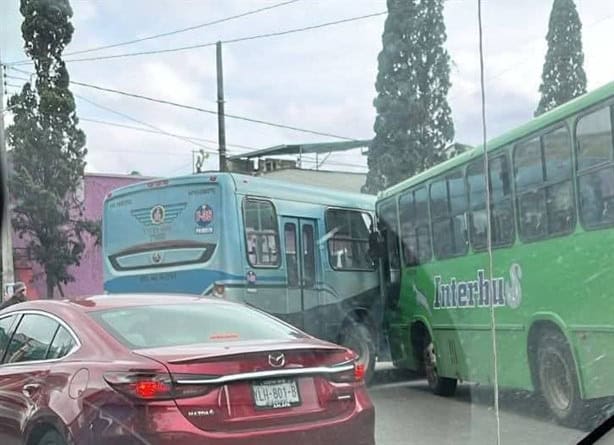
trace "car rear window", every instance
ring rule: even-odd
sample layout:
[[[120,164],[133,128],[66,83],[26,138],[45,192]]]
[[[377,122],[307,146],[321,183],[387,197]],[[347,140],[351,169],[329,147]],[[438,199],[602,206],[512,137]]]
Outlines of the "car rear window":
[[[300,332],[285,324],[278,321],[271,317],[251,308],[239,305],[194,303],[127,307],[91,312],[91,316],[111,334],[126,346],[133,348],[151,348],[241,340],[283,340],[303,336]]]

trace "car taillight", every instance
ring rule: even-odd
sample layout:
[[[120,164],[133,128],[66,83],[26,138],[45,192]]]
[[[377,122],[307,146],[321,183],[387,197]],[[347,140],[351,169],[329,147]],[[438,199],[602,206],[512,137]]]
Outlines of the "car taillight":
[[[354,361],[353,369],[347,371],[331,374],[330,380],[339,383],[350,383],[363,382],[366,370],[364,364]]]
[[[210,391],[211,387],[204,385],[179,385],[175,384],[168,373],[160,372],[109,372],[104,374],[104,379],[112,388],[121,393],[130,397],[142,400],[164,400],[194,397],[204,395]]]
[[[354,368],[354,377],[355,381],[363,381],[365,376],[366,370],[365,365],[361,363],[356,363],[355,361]]]

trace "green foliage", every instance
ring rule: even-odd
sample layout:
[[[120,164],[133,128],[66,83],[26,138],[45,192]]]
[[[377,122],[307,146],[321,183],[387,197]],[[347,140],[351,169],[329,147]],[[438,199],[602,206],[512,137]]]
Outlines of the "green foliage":
[[[443,16],[443,0],[388,0],[388,13],[382,38],[383,48],[378,57],[378,74],[375,86],[378,94],[374,102],[376,117],[374,127],[375,137],[369,149],[368,162],[369,172],[363,192],[373,193],[397,183],[446,159],[445,148],[454,137],[454,129],[447,94],[450,87],[449,72],[449,56],[443,45],[446,40],[446,34]]]
[[[547,35],[548,48],[542,74],[542,82],[539,88],[541,98],[535,114],[537,116],[585,93],[587,81],[583,66],[584,62],[584,56],[582,46],[581,31],[582,25],[575,4],[573,0],[554,0],[549,22],[549,29]]]
[[[8,141],[13,150],[14,173],[10,179],[10,189],[15,204],[13,216],[14,229],[26,240],[29,256],[42,265],[46,273],[48,299],[53,297],[53,289],[74,279],[67,271],[68,266],[78,265],[85,246],[83,234],[89,232],[95,235],[97,223],[84,220],[82,203],[77,199],[77,191],[83,179],[86,152],[84,132],[79,129],[74,98],[69,89],[69,76],[62,58],[62,52],[71,39],[74,29],[70,22],[72,11],[68,0],[21,0],[20,10],[24,18],[22,29],[26,52],[33,60],[36,73],[35,84],[26,83],[20,93],[11,97],[9,102],[14,114],[13,124],[7,129]]]

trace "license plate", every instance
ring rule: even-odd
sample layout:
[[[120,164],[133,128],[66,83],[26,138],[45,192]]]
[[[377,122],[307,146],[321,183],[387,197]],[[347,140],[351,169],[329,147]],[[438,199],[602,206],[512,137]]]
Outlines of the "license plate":
[[[270,409],[285,408],[300,405],[301,401],[297,384],[295,380],[287,379],[279,379],[259,382],[251,384],[255,407],[259,409]]]

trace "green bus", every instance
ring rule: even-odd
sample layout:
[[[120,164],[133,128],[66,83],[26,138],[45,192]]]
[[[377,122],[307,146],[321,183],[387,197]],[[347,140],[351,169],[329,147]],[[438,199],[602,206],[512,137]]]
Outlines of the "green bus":
[[[379,231],[385,247],[382,264],[386,305],[386,321],[393,363],[398,367],[424,372],[434,393],[452,396],[459,380],[491,384],[494,376],[491,304],[494,308],[499,387],[538,391],[556,418],[563,424],[578,424],[595,404],[592,400],[614,395],[614,140],[614,81],[540,116],[522,126],[490,141],[485,149],[479,146],[379,193],[376,207]],[[492,259],[493,269],[489,268],[484,153],[488,156]]]

